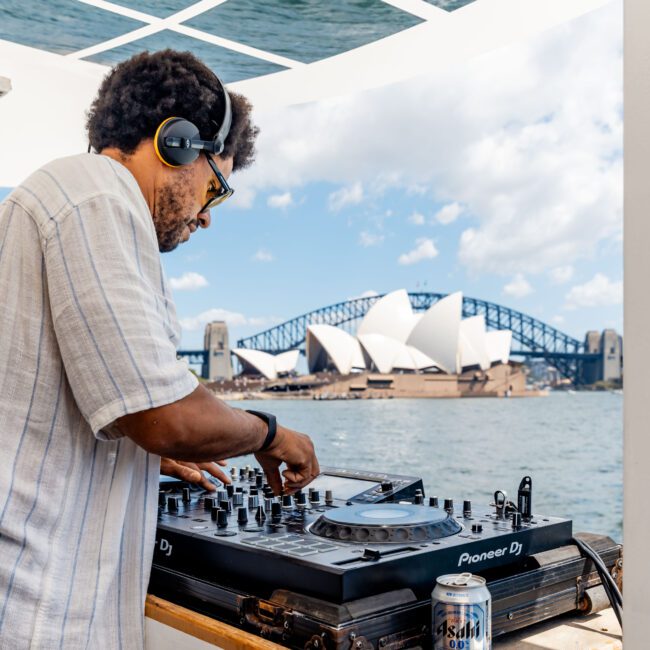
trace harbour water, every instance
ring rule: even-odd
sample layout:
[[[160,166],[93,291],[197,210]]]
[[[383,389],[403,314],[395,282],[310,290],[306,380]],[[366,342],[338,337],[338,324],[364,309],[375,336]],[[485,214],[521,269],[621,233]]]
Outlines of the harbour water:
[[[274,412],[282,424],[312,435],[322,465],[367,469],[422,476],[427,496],[452,497],[456,500],[471,499],[475,506],[490,502],[495,489],[503,489],[514,501],[520,480],[525,474],[533,478],[533,508],[535,512],[573,518],[575,531],[586,531],[609,535],[622,542],[623,499],[622,444],[622,395],[603,392],[580,392],[572,394],[557,392],[543,398],[501,399],[423,399],[332,401],[273,400],[237,402],[233,406]],[[253,463],[254,459],[233,459],[232,464]]]

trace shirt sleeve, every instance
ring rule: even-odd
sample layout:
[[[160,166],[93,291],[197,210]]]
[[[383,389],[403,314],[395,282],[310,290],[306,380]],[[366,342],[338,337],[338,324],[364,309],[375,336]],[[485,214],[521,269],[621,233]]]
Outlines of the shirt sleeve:
[[[109,194],[92,197],[74,208],[55,224],[45,243],[45,260],[49,299],[55,332],[68,380],[79,409],[99,439],[109,439],[114,437],[104,429],[121,416],[174,402],[191,393],[199,383],[183,361],[177,360],[174,338],[177,325],[173,311],[167,308],[158,248],[151,217],[129,207],[123,198]]]

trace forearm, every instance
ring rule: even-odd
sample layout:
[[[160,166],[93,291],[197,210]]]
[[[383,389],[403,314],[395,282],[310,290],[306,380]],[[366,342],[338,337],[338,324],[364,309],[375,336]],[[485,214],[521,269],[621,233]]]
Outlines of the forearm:
[[[120,418],[113,425],[121,433],[128,436],[150,452],[180,460],[208,461],[242,455],[255,452],[263,445],[268,426],[260,419],[239,409],[232,408],[203,386],[198,386],[194,392],[177,402]]]

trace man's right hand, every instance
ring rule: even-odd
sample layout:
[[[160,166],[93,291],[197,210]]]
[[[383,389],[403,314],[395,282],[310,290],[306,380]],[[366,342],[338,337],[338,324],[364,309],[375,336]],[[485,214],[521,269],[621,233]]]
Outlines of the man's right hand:
[[[266,474],[267,480],[275,494],[279,494],[283,487],[279,468],[282,463],[286,463],[286,469],[281,473],[285,480],[284,487],[286,493],[291,493],[304,487],[320,474],[320,470],[313,444],[309,436],[278,425],[275,439],[269,448],[255,453],[255,457]]]

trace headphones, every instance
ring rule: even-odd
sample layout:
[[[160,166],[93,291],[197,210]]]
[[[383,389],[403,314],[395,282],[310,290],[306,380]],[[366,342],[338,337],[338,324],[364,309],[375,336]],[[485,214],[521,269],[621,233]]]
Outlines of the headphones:
[[[164,120],[157,129],[153,140],[156,153],[161,162],[170,167],[178,167],[192,163],[198,158],[202,150],[218,155],[223,151],[225,140],[229,133],[232,121],[231,104],[229,95],[221,81],[217,79],[222,89],[224,98],[224,117],[216,135],[212,140],[201,140],[198,128],[188,120],[178,117],[171,117]]]

